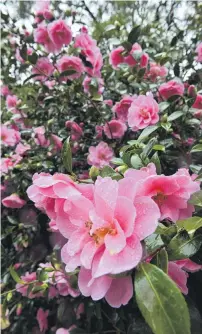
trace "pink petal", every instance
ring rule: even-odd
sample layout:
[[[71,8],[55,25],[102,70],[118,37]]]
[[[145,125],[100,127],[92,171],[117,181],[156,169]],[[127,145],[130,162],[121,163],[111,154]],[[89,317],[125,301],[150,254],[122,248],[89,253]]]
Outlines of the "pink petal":
[[[115,235],[107,234],[106,235],[104,239],[105,244],[106,248],[110,254],[111,255],[116,254],[122,251],[126,245],[126,238],[124,233],[118,222],[115,220],[114,219],[115,230],[116,228],[116,233]]]
[[[188,274],[180,268],[177,264],[173,262],[169,262],[168,265],[168,274],[172,280],[176,283],[179,288],[185,295],[188,293],[187,282]]]
[[[73,232],[77,230],[77,227],[70,222],[69,218],[65,216],[66,217],[57,216],[56,220],[56,224],[60,232],[64,237],[68,239],[71,235]]]
[[[66,252],[71,256],[72,256],[79,252],[83,248],[85,244],[89,239],[90,238],[88,232],[87,234],[87,229],[78,229],[71,234],[66,247]]]
[[[154,232],[157,227],[158,223],[158,221],[160,218],[160,212],[158,207],[156,203],[151,199],[147,197],[139,197],[135,199],[134,203],[136,210],[136,215],[134,233],[138,236],[139,240],[142,240]]]
[[[93,300],[98,300],[103,298],[106,294],[110,287],[112,280],[112,278],[108,276],[105,275],[105,276],[100,277],[94,280],[94,281],[91,287],[91,296]]]
[[[131,276],[125,276],[127,277],[122,277],[114,279],[113,280],[109,289],[105,297],[105,298],[109,305],[115,308],[119,308],[122,305],[127,305],[130,299],[132,298],[133,294],[133,287],[132,280]]]
[[[124,232],[125,236],[128,237],[131,235],[134,229],[134,223],[136,216],[136,210],[132,202],[128,199],[124,197],[121,196],[117,198],[116,206],[114,216],[118,222]]]
[[[119,196],[126,197],[131,200],[132,200],[132,202],[135,197],[137,186],[137,184],[135,180],[131,177],[127,177],[122,179],[117,183],[119,183],[119,187],[118,194]]]
[[[136,236],[132,236],[126,240],[127,244],[125,248],[119,253],[114,255],[110,255],[106,248],[100,260],[98,267],[93,277],[95,278],[98,277],[102,276],[102,275],[111,273],[112,274],[118,274],[124,272],[133,268],[140,262],[142,255],[142,248],[141,244],[139,240]]]
[[[113,219],[114,209],[115,209],[118,192],[118,183],[117,181],[113,181],[112,179],[108,177],[104,178],[98,177],[95,184],[95,188],[94,197],[96,209],[97,214],[102,218],[107,221]]]
[[[80,258],[80,253],[77,254],[72,257],[69,255],[66,249],[67,248],[67,244],[66,244],[62,247],[61,252],[61,256],[62,260],[66,265],[65,270],[67,271],[65,272],[70,272],[74,271],[77,267],[81,265]]]
[[[91,267],[92,261],[95,255],[98,250],[98,248],[95,243],[94,241],[89,241],[89,242],[85,244],[81,252],[81,262],[83,266],[87,269],[91,269]]]

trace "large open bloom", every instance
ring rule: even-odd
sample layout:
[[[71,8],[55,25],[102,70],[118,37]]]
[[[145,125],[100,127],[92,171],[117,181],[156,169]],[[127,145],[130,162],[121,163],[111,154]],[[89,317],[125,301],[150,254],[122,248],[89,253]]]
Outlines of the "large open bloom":
[[[63,45],[69,45],[72,39],[72,33],[70,28],[63,19],[59,19],[53,22],[48,25],[48,30],[49,36],[51,40],[54,44],[57,51],[59,52],[61,49]]]
[[[81,59],[75,56],[62,56],[57,63],[57,66],[60,73],[67,71],[67,74],[61,79],[66,81],[67,79],[71,80],[79,78],[84,71],[84,67],[82,62]],[[69,70],[69,75],[68,73]]]
[[[115,139],[123,137],[123,136],[127,129],[127,126],[122,121],[113,119],[115,120],[113,120],[110,121],[105,124],[103,129],[106,136],[111,139]]]
[[[34,80],[38,80],[42,81],[47,79],[48,78],[52,75],[54,71],[54,67],[53,65],[47,57],[42,57],[38,59],[36,64],[34,68],[32,69],[32,73],[34,74],[38,74],[38,76],[34,77]]]
[[[167,76],[168,72],[168,69],[164,66],[162,66],[156,63],[152,62],[150,62],[150,67],[148,71],[146,72],[145,77],[154,82],[158,79],[163,79]]]
[[[132,103],[128,111],[128,123],[131,128],[135,131],[142,129],[150,125],[156,124],[158,122],[159,118],[158,111],[159,113],[159,107],[156,101],[150,96],[139,95]]]
[[[192,108],[193,108],[197,109],[202,110],[202,95],[198,94],[197,95],[193,105],[192,104]]]

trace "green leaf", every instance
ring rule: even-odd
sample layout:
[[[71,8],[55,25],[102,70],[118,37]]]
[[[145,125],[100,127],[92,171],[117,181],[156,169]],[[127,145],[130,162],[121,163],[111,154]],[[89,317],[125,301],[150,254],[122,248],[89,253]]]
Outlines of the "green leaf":
[[[134,285],[135,289],[137,303],[140,310],[146,321],[151,328],[154,334],[190,334],[190,321],[188,309],[184,298],[175,283],[160,269],[154,265],[147,263],[142,263],[136,272]]]
[[[166,248],[162,248],[156,255],[152,260],[153,265],[154,264],[166,273],[168,273],[168,255],[166,250],[164,249]]]
[[[202,190],[199,191],[192,194],[190,200],[188,201],[189,203],[199,207],[202,207]]]
[[[191,153],[197,152],[201,152],[202,150],[202,144],[198,144],[196,145],[192,148]]]
[[[20,57],[21,55],[22,59],[26,61],[27,59],[27,47],[25,43],[22,48],[23,49],[20,49],[19,53],[20,51]]]
[[[103,101],[103,97],[102,94],[96,93],[96,91],[93,95],[92,100],[95,101]]]
[[[70,333],[71,334],[86,334],[86,331],[82,329],[77,327],[78,328],[74,328],[69,331]]]
[[[156,145],[154,145],[152,149],[158,151],[163,151],[164,153],[165,149],[165,146],[158,144]]]
[[[30,63],[35,65],[36,64],[38,59],[38,55],[34,52],[30,55],[28,55],[28,60]]]
[[[174,66],[173,70],[176,77],[179,77],[180,75],[180,68],[179,63],[176,63]]]
[[[156,166],[157,174],[161,174],[161,165],[160,160],[158,154],[158,152],[154,152],[156,153],[151,157],[150,162],[153,162],[155,165]]]
[[[176,111],[169,116],[168,117],[167,119],[169,122],[174,120],[182,116],[183,116],[184,113],[181,111]]]
[[[24,80],[23,84],[24,84],[31,79],[35,77],[39,76],[39,74],[33,74],[31,75],[27,78]]]
[[[142,139],[147,137],[152,133],[157,130],[159,126],[157,125],[151,125],[153,126],[148,126],[148,127],[144,129],[138,138],[138,140],[142,140]]]
[[[22,280],[21,279],[18,275],[13,266],[10,266],[9,269],[11,275],[14,281],[21,284],[25,284],[27,283]]]
[[[155,143],[157,142],[157,139],[155,138],[150,139],[149,141],[145,146],[141,155],[141,156],[144,160],[151,152]]]
[[[6,296],[7,301],[9,302],[12,298],[13,295],[11,291],[10,290]]]
[[[131,42],[129,43],[134,44],[137,40],[139,36],[141,31],[140,26],[140,25],[136,26],[130,31],[130,32],[128,36],[128,42]]]
[[[72,155],[70,143],[70,138],[68,138],[64,143],[62,149],[62,157],[63,163],[66,169],[69,173],[72,173]]]
[[[153,253],[158,249],[164,245],[164,244],[159,234],[155,233],[152,234],[144,239],[144,242],[146,247],[146,251],[148,254],[148,255]]]
[[[162,102],[158,104],[160,105],[159,106],[160,112],[162,112],[169,108],[170,104],[171,103],[166,102]]]
[[[114,169],[109,166],[104,166],[100,172],[100,176],[102,177],[106,177],[114,175],[115,173]]]
[[[189,233],[193,233],[194,232],[198,229],[202,227],[202,217],[200,217],[194,216],[196,217],[192,217],[184,220],[178,220],[176,223],[178,227],[183,228]]]
[[[78,72],[74,69],[70,69],[65,71],[64,71],[60,73],[59,77],[68,76],[72,75]]]
[[[170,130],[171,126],[171,123],[167,122],[165,123],[161,123],[161,127],[165,129],[166,131]]]
[[[191,239],[187,231],[180,231],[170,242],[167,247],[167,249],[169,260],[176,260],[185,259],[190,257],[196,253],[198,251],[202,244],[202,235],[200,234],[195,234]]]
[[[110,162],[115,165],[119,165],[117,166],[124,164],[123,160],[120,158],[113,158]]]
[[[139,50],[137,50],[133,52],[132,55],[135,60],[139,62],[141,58],[141,57],[143,54],[143,52]]]
[[[132,48],[132,44],[130,42],[126,41],[121,44],[124,48],[126,51],[130,52]]]
[[[136,154],[135,154],[131,156],[131,164],[133,168],[138,169],[139,169],[144,166],[140,157]]]
[[[108,25],[105,27],[104,32],[108,32],[116,29],[116,26],[115,26],[111,24],[109,25]]]

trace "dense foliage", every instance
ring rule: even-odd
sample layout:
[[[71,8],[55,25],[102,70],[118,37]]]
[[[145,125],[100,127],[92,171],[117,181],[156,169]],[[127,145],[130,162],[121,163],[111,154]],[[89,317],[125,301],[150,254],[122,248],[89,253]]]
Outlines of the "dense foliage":
[[[201,29],[202,7],[200,2],[181,2],[119,1],[98,3],[89,1],[38,1],[34,4],[30,1],[6,1],[1,4],[2,34],[1,66],[2,74],[1,92],[2,116],[1,134],[2,216],[2,289],[1,326],[5,333],[89,333],[162,334],[201,333],[202,289],[202,192],[199,185],[202,180],[202,33]]]

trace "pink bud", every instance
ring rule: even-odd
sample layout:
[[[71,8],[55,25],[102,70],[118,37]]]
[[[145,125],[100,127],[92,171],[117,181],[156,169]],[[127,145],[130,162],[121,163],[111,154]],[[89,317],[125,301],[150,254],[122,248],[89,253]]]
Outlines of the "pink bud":
[[[188,88],[188,96],[192,97],[196,97],[197,93],[196,87],[194,85],[190,85]]]

